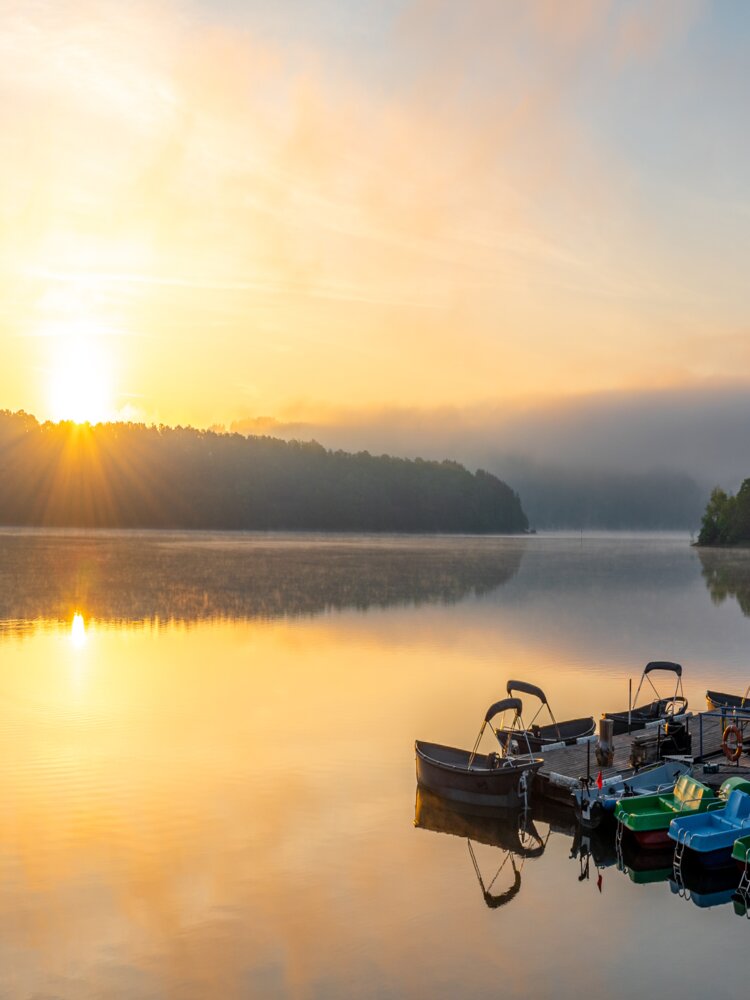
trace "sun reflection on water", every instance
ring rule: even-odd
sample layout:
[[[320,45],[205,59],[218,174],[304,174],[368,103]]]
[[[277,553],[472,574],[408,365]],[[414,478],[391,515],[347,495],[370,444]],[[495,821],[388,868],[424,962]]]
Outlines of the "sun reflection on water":
[[[86,634],[84,618],[80,612],[75,612],[71,626],[71,637],[73,644],[76,648],[80,648],[84,646],[86,641]]]

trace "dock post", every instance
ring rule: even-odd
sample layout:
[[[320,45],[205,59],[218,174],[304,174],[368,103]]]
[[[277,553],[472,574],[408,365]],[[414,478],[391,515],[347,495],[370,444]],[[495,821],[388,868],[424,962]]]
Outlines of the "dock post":
[[[596,749],[596,756],[599,766],[611,766],[614,758],[614,720],[602,717],[599,724],[599,739]]]
[[[632,711],[632,678],[629,678],[629,697],[628,720],[628,735],[632,734],[631,733]]]

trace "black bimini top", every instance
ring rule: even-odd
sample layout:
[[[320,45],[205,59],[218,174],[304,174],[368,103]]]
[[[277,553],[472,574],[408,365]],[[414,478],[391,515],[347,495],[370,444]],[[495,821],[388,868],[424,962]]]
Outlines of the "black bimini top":
[[[675,673],[680,677],[682,674],[682,667],[680,664],[669,661],[652,661],[647,664],[643,673],[646,675],[653,671],[670,671]]]
[[[511,680],[507,681],[506,689],[509,696],[515,691],[519,691],[538,698],[544,704],[548,703],[546,697],[543,691],[538,687],[523,681]]]
[[[508,710],[514,710],[518,716],[522,711],[522,703],[520,699],[516,698],[505,698],[492,705],[487,711],[485,718],[485,722],[489,722],[497,715]]]

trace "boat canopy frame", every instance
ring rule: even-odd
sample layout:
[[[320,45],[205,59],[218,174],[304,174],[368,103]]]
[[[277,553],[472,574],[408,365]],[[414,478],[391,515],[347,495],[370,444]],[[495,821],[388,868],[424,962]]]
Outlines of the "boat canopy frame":
[[[644,679],[648,681],[654,692],[658,702],[665,702],[672,705],[673,710],[672,714],[678,714],[675,710],[676,704],[680,702],[687,704],[682,685],[682,668],[680,664],[669,661],[650,661],[645,667],[641,676],[636,693],[632,700],[631,710],[636,710],[638,698]],[[656,671],[673,672],[676,676],[675,692],[671,698],[663,698],[651,679],[650,674]],[[671,714],[666,709],[665,705],[665,714]]]
[[[509,680],[506,685],[506,689],[509,696],[515,691],[519,691],[530,695],[538,699],[540,703],[534,715],[526,725],[521,717],[521,723],[524,729],[531,729],[540,713],[546,707],[548,713],[557,732],[558,740],[562,739],[559,726],[553,714],[547,698],[541,688],[526,682],[515,680]]]
[[[511,760],[526,756],[526,754],[511,753],[511,746],[512,740],[508,739],[504,743],[500,736],[501,732],[514,733],[525,739],[529,760],[536,759],[532,751],[527,732],[521,720],[523,708],[521,699],[509,697],[500,700],[491,705],[487,710],[470,755],[468,766],[470,770],[475,758],[480,742],[488,725],[494,734],[500,747],[501,756],[508,764]],[[504,720],[506,712],[513,712],[510,726],[506,727]],[[493,721],[500,714],[502,722],[498,728],[493,725]]]

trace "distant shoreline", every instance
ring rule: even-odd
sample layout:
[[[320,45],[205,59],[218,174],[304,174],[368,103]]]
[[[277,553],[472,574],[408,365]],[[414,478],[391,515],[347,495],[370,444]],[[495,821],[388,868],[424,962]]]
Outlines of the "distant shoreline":
[[[84,424],[39,422],[28,413],[0,411],[0,458],[4,467],[0,488],[0,522],[19,527],[202,530],[301,531],[492,534],[525,534],[530,528],[519,497],[504,481],[482,469],[472,472],[453,460],[438,461],[329,450],[316,443],[167,426],[152,427],[134,423]]]

